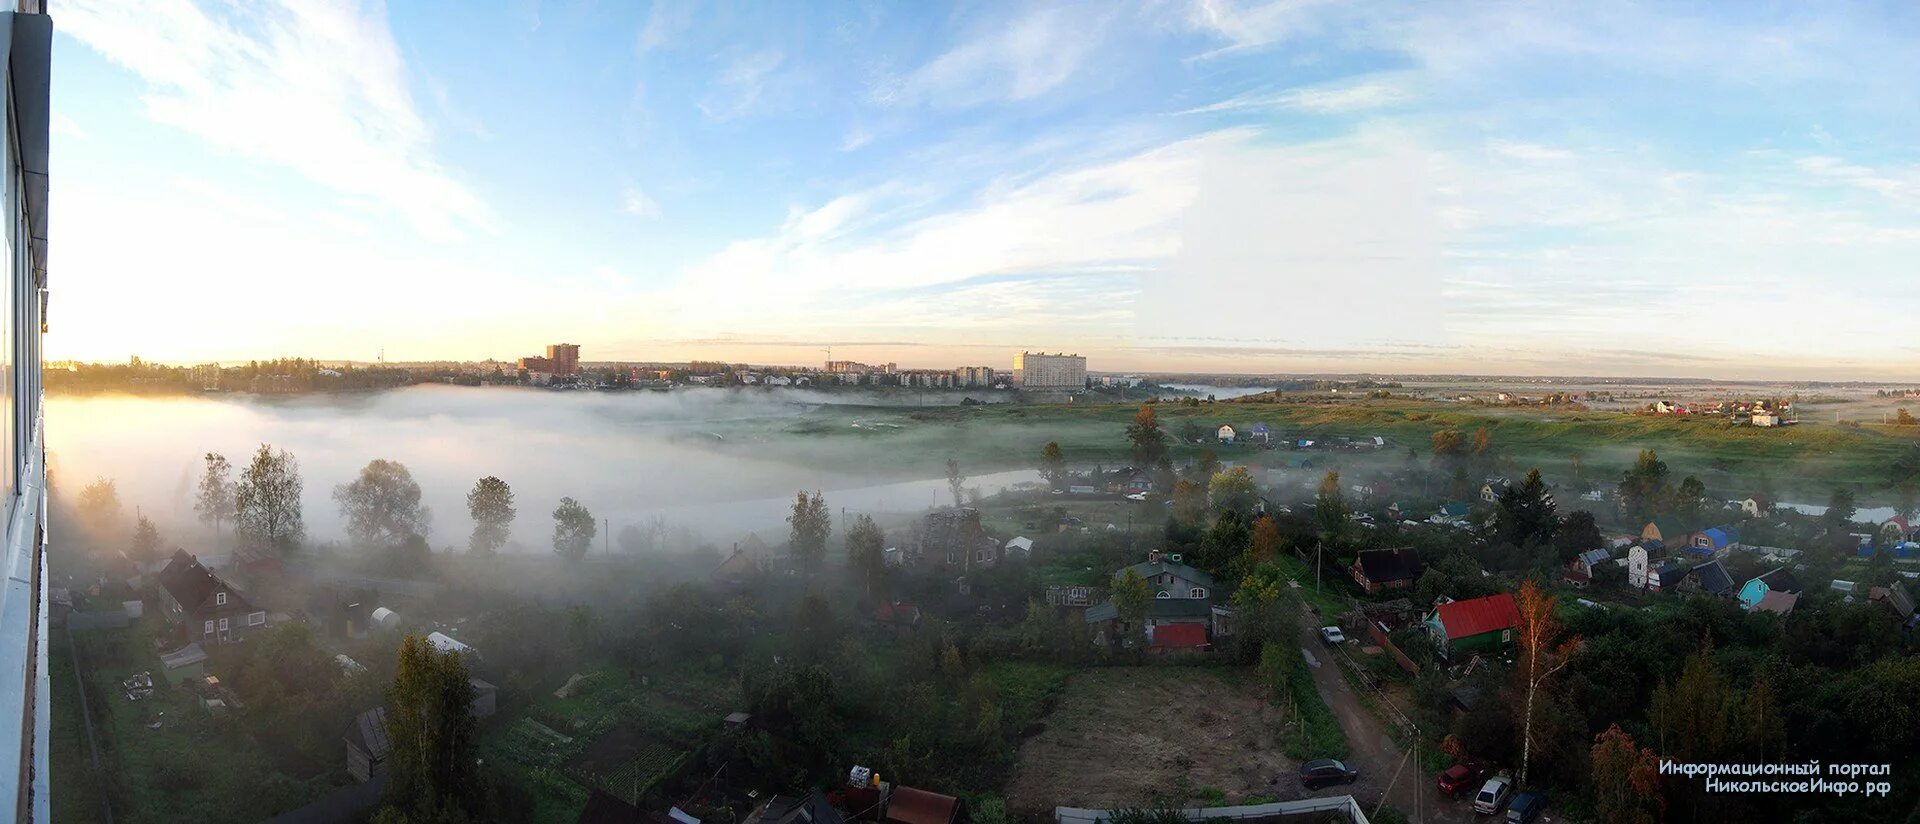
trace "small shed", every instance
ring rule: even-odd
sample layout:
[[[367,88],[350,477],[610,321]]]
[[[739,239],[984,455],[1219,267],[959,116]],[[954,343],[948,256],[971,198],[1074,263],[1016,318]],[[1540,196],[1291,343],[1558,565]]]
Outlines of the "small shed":
[[[345,737],[347,753],[347,771],[357,780],[363,782],[370,781],[376,776],[384,773],[386,761],[392,750],[385,727],[386,713],[384,707],[378,707],[359,714],[349,725]]]
[[[370,618],[373,625],[379,629],[388,630],[397,629],[401,622],[399,614],[385,607],[378,607],[371,613]]]
[[[435,631],[427,636],[426,641],[437,650],[442,653],[458,653],[465,657],[479,657],[476,649],[441,632]]]
[[[1030,556],[1034,545],[1032,539],[1022,536],[1017,536],[1007,541],[1004,548],[1007,555],[1011,556],[1017,553],[1023,557]]]

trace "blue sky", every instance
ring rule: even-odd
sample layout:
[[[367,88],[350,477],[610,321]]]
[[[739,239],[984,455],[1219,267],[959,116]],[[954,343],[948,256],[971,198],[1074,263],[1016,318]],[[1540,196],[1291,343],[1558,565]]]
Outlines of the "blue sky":
[[[1049,4],[389,3],[70,0],[56,4],[52,356],[200,361],[294,354],[359,359],[512,358],[559,339],[582,343],[587,358],[816,361],[830,344],[838,356],[916,366],[1004,365],[1018,348],[1081,350],[1098,370],[1522,372],[1575,374],[1912,378],[1920,364],[1912,323],[1920,232],[1920,11],[1910,4],[1348,3],[1304,0]]]

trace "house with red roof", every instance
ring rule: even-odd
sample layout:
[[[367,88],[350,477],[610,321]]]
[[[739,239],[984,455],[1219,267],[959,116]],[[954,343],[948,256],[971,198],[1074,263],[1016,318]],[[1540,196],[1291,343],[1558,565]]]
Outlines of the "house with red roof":
[[[1501,593],[1480,598],[1440,603],[1424,624],[1443,655],[1450,659],[1464,653],[1498,650],[1512,643],[1514,630],[1520,620],[1517,605],[1511,593]]]

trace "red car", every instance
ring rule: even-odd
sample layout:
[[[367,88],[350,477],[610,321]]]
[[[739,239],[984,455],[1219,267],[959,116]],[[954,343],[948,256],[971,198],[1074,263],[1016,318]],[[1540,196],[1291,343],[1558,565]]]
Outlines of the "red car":
[[[1440,773],[1437,780],[1438,789],[1444,794],[1457,797],[1477,788],[1488,771],[1484,765],[1472,764],[1457,764]]]

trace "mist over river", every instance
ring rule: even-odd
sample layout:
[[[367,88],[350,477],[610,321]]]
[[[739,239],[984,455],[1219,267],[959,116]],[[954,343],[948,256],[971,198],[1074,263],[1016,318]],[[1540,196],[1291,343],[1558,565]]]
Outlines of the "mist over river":
[[[551,512],[563,495],[578,499],[617,532],[657,516],[722,544],[756,530],[773,544],[785,538],[784,520],[796,489],[825,490],[830,508],[861,512],[912,512],[948,496],[938,433],[919,434],[891,422],[865,422],[849,402],[894,405],[898,398],[798,391],[701,389],[667,392],[559,392],[527,389],[420,386],[365,394],[281,396],[226,394],[197,396],[53,395],[46,399],[48,444],[58,495],[71,496],[98,476],[116,480],[125,509],[145,512],[178,544],[199,533],[192,506],[205,453],[220,452],[234,465],[235,479],[261,443],[287,450],[299,460],[308,541],[342,540],[345,528],[331,493],[375,457],[398,461],[409,468],[432,512],[430,543],[463,548],[471,526],[464,497],[477,478],[495,474],[513,486],[518,514],[508,551],[550,551]],[[984,470],[966,484],[985,493],[1039,477],[1033,470],[990,472]]]

